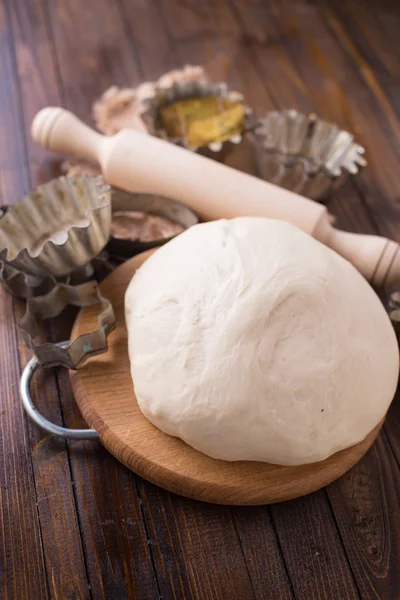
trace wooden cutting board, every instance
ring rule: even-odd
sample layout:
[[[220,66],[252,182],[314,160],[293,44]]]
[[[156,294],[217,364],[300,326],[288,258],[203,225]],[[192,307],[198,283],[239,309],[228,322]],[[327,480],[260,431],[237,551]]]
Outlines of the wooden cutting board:
[[[127,333],[124,317],[124,293],[135,271],[151,254],[153,250],[135,257],[116,269],[101,285],[103,294],[112,302],[117,317],[117,329],[109,336],[109,349],[107,353],[91,359],[81,370],[71,373],[71,379],[77,403],[88,425],[98,431],[102,444],[121,462],[144,478],[173,492],[199,500],[221,504],[254,505],[283,501],[307,494],[324,486],[336,479],[349,469],[364,455],[375,439],[381,427],[382,422],[358,445],[340,452],[321,462],[302,466],[286,467],[254,462],[229,462],[213,459],[195,450],[179,439],[164,434],[149,422],[140,411],[133,391],[127,347]],[[72,338],[98,327],[96,307],[80,311],[73,329]]]

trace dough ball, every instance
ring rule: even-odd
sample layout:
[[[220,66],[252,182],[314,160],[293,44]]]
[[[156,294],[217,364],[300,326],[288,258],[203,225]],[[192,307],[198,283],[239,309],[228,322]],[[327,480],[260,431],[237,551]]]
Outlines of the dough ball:
[[[182,438],[188,444],[211,457],[227,460],[253,460],[285,465],[294,465],[319,461],[362,440],[383,418],[394,395],[399,366],[397,341],[389,319],[374,291],[350,263],[311,237],[289,224],[274,220],[246,217],[197,225],[162,247],[144,263],[130,283],[125,300],[132,377],[137,400],[144,415],[165,433]]]

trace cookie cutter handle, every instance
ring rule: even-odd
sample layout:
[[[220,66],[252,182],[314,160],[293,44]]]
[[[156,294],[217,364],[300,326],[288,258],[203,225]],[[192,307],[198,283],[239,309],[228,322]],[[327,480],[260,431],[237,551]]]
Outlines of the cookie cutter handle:
[[[70,440],[91,440],[100,439],[97,431],[93,429],[71,429],[59,426],[53,423],[47,419],[39,412],[32,399],[30,391],[30,383],[34,374],[39,367],[39,361],[35,355],[29,362],[22,373],[20,381],[20,392],[24,408],[31,419],[40,427],[51,434]],[[69,340],[56,344],[63,348],[70,346]]]

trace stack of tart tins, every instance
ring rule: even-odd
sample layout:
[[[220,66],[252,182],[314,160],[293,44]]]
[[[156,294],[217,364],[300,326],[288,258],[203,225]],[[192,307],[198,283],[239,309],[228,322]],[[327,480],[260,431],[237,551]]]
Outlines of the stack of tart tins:
[[[14,296],[27,300],[26,312],[19,326],[27,344],[34,352],[41,367],[60,365],[73,369],[78,368],[88,357],[107,351],[107,335],[114,329],[116,321],[112,307],[108,300],[102,297],[96,281],[87,281],[94,276],[95,264],[103,261],[102,251],[109,239],[111,220],[110,188],[104,182],[103,178],[79,175],[74,177],[61,177],[39,187],[31,192],[20,202],[3,209],[0,215],[0,280]],[[56,316],[69,304],[81,307],[100,304],[98,329],[81,336],[71,343],[59,345],[48,342],[36,344],[40,332],[39,320]]]
[[[107,243],[110,231],[111,217],[110,189],[101,177],[74,176],[57,178],[39,187],[31,192],[19,203],[9,206],[0,218],[0,252],[1,270],[3,282],[11,286],[10,291],[17,296],[24,297],[18,282],[31,283],[36,290],[40,288],[40,282],[50,279],[58,279],[84,269],[101,251]]]

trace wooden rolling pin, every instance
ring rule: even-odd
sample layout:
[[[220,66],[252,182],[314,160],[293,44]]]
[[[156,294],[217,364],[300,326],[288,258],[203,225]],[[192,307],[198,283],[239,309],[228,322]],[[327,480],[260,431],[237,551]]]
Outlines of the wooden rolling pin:
[[[262,180],[146,134],[132,130],[124,130],[111,137],[102,136],[87,126],[67,110],[57,107],[49,107],[39,111],[32,124],[32,136],[39,144],[53,151],[75,154],[99,162],[106,180],[109,184],[134,192],[145,192],[167,196],[189,206],[206,220],[244,216],[257,216],[285,220],[297,226],[348,259],[374,286],[388,285],[392,287],[400,284],[400,258],[399,245],[393,241],[377,236],[355,234],[339,231],[332,227],[327,209],[322,205]]]

